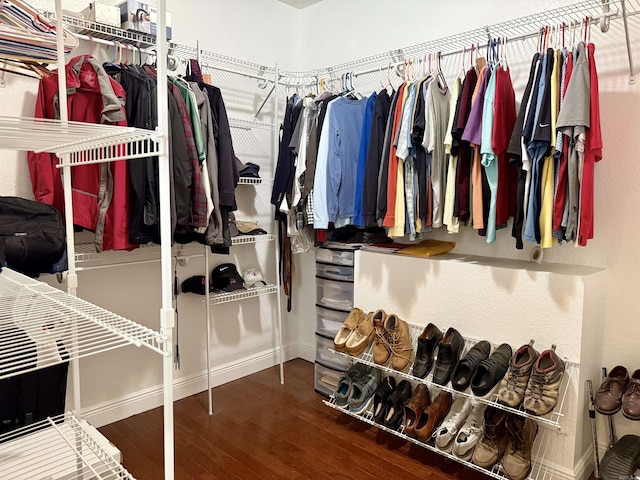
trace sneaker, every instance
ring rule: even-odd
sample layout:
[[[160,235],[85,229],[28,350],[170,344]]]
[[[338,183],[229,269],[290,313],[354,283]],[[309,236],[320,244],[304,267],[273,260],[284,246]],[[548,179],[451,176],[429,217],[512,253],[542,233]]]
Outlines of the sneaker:
[[[532,339],[529,344],[521,347],[516,351],[509,364],[509,368],[505,377],[501,382],[498,393],[498,402],[509,407],[516,408],[520,406],[524,399],[525,392],[534,365],[540,354],[533,348],[534,341]]]
[[[488,341],[484,340],[475,344],[459,362],[454,371],[452,378],[452,387],[458,391],[463,391],[468,388],[472,377],[479,364],[488,358],[491,352],[491,345]]]
[[[507,446],[508,436],[506,425],[507,412],[489,406],[484,413],[484,433],[482,438],[476,447],[472,455],[472,462],[481,467],[490,470],[503,456]]]
[[[529,413],[536,415],[544,415],[552,411],[555,407],[557,403],[559,395],[559,391],[565,368],[565,364],[555,353],[555,344],[552,348],[541,353],[532,369],[532,373],[525,394],[523,404],[525,410]]]
[[[453,328],[449,328],[438,345],[438,351],[433,378],[433,382],[442,385],[446,385],[450,380],[454,370],[459,360],[465,345],[465,341],[459,332]]]
[[[389,343],[389,337],[385,326],[387,318],[387,314],[383,310],[379,310],[374,313],[372,319],[373,321],[375,338],[372,351],[374,363],[381,365],[386,364],[390,357],[391,353],[391,349]]]
[[[389,428],[394,430],[398,430],[402,423],[404,410],[403,409],[404,404],[412,395],[412,387],[409,381],[403,380],[398,385],[391,395],[387,398],[386,413],[384,421],[384,425]]]
[[[348,400],[349,410],[355,413],[360,413],[366,410],[371,403],[374,394],[381,380],[382,374],[377,368],[369,367],[367,372],[358,379],[352,382],[352,391]]]
[[[418,439],[426,443],[432,435],[436,427],[445,416],[450,409],[452,402],[452,396],[450,392],[446,391],[440,391],[440,392],[434,401],[428,407],[423,410],[418,419],[415,426],[415,434]]]
[[[336,406],[345,407],[348,405],[348,401],[353,392],[353,382],[358,380],[364,376],[368,371],[368,366],[360,363],[356,363],[351,365],[339,381],[334,395]]]
[[[346,344],[347,340],[357,326],[365,317],[364,312],[358,308],[353,308],[344,321],[337,333],[334,339],[334,349],[337,351],[342,352],[346,351]]]
[[[628,370],[623,366],[615,366],[609,373],[600,386],[595,395],[595,409],[600,413],[604,415],[611,415],[617,413],[620,409],[622,405],[622,398],[629,382]]]
[[[501,381],[507,371],[513,353],[511,348],[508,344],[503,343],[494,351],[488,359],[482,361],[478,366],[470,382],[471,388],[474,394],[478,396],[485,396]]]
[[[408,324],[393,313],[387,317],[385,324],[389,340],[389,345],[391,349],[391,365],[394,370],[403,371],[408,367],[412,360],[413,354],[413,348],[411,344],[410,334]]]
[[[404,403],[403,408],[404,417],[403,419],[404,431],[408,436],[415,437],[415,425],[423,409],[430,405],[430,395],[427,386],[421,382],[415,389],[411,398]]]
[[[373,397],[373,409],[374,421],[379,424],[383,424],[386,416],[386,406],[388,398],[392,394],[396,387],[396,382],[394,377],[388,376],[379,384]]]
[[[640,369],[636,369],[630,379],[622,399],[622,412],[625,417],[631,420],[640,420]]]
[[[435,444],[438,449],[448,453],[452,449],[454,441],[460,429],[471,411],[471,401],[468,397],[459,396],[453,403],[447,415],[435,432]]]
[[[434,352],[436,347],[444,335],[434,324],[429,323],[418,338],[417,343],[417,349],[416,356],[413,367],[413,376],[420,378],[425,378],[429,373],[433,366]]]
[[[360,356],[370,344],[374,337],[373,314],[371,311],[370,313],[363,317],[356,327],[349,336],[346,341],[345,348],[349,355],[356,357]]]
[[[480,403],[472,407],[472,410],[455,439],[453,446],[453,454],[457,457],[470,462],[474,450],[483,435],[483,418],[488,405]]]
[[[531,458],[531,453],[533,445],[538,429],[537,424],[530,418],[525,418],[515,415],[508,415],[506,424],[509,435],[509,442],[501,463],[505,473],[510,480],[525,480],[528,476],[532,469]]]

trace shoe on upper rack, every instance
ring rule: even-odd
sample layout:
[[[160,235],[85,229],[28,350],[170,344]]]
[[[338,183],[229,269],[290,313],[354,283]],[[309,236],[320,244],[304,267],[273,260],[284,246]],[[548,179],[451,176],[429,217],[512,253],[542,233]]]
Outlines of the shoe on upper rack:
[[[415,436],[420,440],[425,443],[429,440],[437,426],[451,408],[452,400],[452,396],[450,392],[442,390],[431,404],[427,407],[423,409],[415,425]]]
[[[506,419],[509,414],[502,410],[492,407],[488,407],[485,412],[484,417],[484,433],[481,440],[477,445],[472,455],[472,462],[481,467],[487,469],[492,469],[495,464],[503,457],[508,443],[508,433],[506,425]]]
[[[403,418],[404,431],[408,436],[415,437],[415,425],[423,409],[430,405],[430,395],[427,386],[421,382],[414,390],[412,397],[404,403],[403,408],[404,417]]]
[[[640,369],[635,370],[630,379],[622,399],[622,407],[623,415],[627,418],[635,421],[640,420]]]
[[[338,384],[333,396],[334,396],[336,405],[342,407],[347,407],[349,398],[351,397],[353,390],[353,382],[358,380],[368,372],[368,366],[360,363],[356,363],[351,365],[338,382]]]
[[[358,324],[364,320],[365,316],[364,312],[358,308],[353,308],[344,321],[337,333],[334,339],[334,348],[336,351],[343,352],[346,350],[346,344],[349,337],[356,328]]]
[[[465,421],[454,441],[453,446],[453,454],[457,457],[470,462],[474,450],[483,435],[483,422],[484,414],[487,408],[487,404],[479,403],[472,407],[471,412]]]
[[[374,363],[380,365],[386,364],[389,359],[391,354],[391,350],[389,342],[389,336],[386,327],[387,313],[383,310],[377,310],[372,317],[374,328],[374,333],[375,337],[372,351]]]
[[[526,418],[515,415],[508,415],[506,423],[509,439],[506,450],[501,462],[504,472],[510,480],[525,480],[528,476],[532,469],[531,456],[532,447],[538,430],[537,424],[530,418]]]
[[[501,382],[498,392],[498,402],[509,407],[516,408],[520,406],[524,400],[524,396],[533,367],[539,355],[539,354],[533,347],[534,339],[530,343],[519,348],[513,356],[509,364],[509,368],[506,375]]]
[[[372,400],[374,394],[381,380],[382,375],[380,370],[373,367],[369,367],[366,373],[356,380],[352,381],[352,391],[348,400],[349,410],[355,413],[360,413],[366,410],[369,406]]]
[[[560,389],[565,369],[565,363],[556,355],[555,350],[556,346],[552,345],[551,349],[543,351],[538,358],[533,367],[531,376],[526,389],[523,404],[524,409],[529,413],[536,415],[544,415],[552,411],[557,404]]]
[[[452,450],[453,444],[458,433],[471,411],[471,400],[463,396],[458,396],[453,402],[452,406],[444,419],[435,432],[435,444],[438,449],[448,453]]]
[[[452,380],[452,387],[458,391],[463,391],[468,388],[472,377],[480,363],[488,358],[491,352],[491,345],[488,341],[484,340],[474,345],[458,363],[453,373]]]
[[[403,371],[409,366],[413,358],[413,348],[411,344],[410,331],[407,323],[394,314],[390,314],[387,318],[385,325],[389,340],[389,345],[391,349],[391,366],[394,370]]]
[[[396,382],[395,377],[387,376],[379,384],[373,397],[373,409],[374,421],[379,424],[383,424],[386,416],[386,406],[388,398],[392,394],[396,387]]]
[[[413,366],[413,376],[420,378],[425,378],[429,373],[433,367],[434,353],[436,347],[443,337],[443,333],[433,323],[429,323],[418,338],[416,355]]]
[[[384,421],[384,425],[389,428],[394,430],[398,430],[402,423],[404,411],[403,408],[404,404],[412,395],[412,387],[410,382],[406,380],[402,380],[397,386],[393,393],[388,397],[386,407],[386,415]]]
[[[370,312],[359,322],[347,339],[345,346],[346,351],[352,356],[357,357],[361,355],[368,346],[369,346],[375,335],[373,323],[373,312]]]
[[[620,409],[622,405],[622,398],[627,388],[629,381],[628,370],[623,366],[615,366],[609,373],[600,386],[595,395],[594,401],[596,410],[600,413],[606,415],[611,415],[617,413]]]
[[[446,385],[450,380],[453,372],[457,364],[464,349],[465,343],[464,339],[458,331],[453,328],[449,328],[438,345],[438,354],[435,364],[435,368],[433,376],[433,382],[440,385]]]
[[[470,382],[471,388],[474,394],[478,396],[485,396],[501,381],[507,371],[513,353],[511,348],[508,344],[503,343],[494,351],[488,359],[482,361],[478,366]]]

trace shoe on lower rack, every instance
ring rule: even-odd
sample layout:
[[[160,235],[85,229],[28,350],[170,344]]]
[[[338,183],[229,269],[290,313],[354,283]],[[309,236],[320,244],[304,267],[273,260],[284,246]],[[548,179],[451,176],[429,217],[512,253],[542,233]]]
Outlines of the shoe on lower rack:
[[[634,478],[634,472],[640,465],[640,437],[633,435],[625,435],[616,442],[614,446],[608,450],[602,460],[600,470],[602,480],[630,480]]]
[[[406,380],[402,380],[393,392],[388,398],[386,408],[386,415],[384,421],[385,426],[393,430],[398,430],[402,423],[404,411],[403,408],[404,404],[412,395],[412,387],[410,382]]]
[[[435,438],[435,444],[438,449],[448,453],[452,450],[453,444],[458,433],[471,411],[471,400],[463,396],[458,396],[453,403],[448,413],[440,425],[436,430],[434,434]]]
[[[428,407],[424,408],[415,425],[415,436],[424,443],[428,442],[434,431],[437,426],[451,408],[452,400],[452,396],[450,392],[446,391],[440,391],[440,392],[434,401]]]
[[[373,367],[369,367],[367,372],[357,380],[352,382],[352,391],[348,400],[349,410],[355,413],[360,413],[366,410],[369,406],[372,400],[374,394],[381,380],[382,375],[380,370]]]
[[[475,448],[472,457],[472,462],[481,467],[490,470],[503,456],[507,446],[508,438],[508,433],[506,425],[507,412],[493,407],[488,407],[485,412],[484,417],[484,433],[482,438]]]
[[[383,424],[386,416],[386,407],[388,398],[392,394],[396,387],[395,377],[387,376],[379,384],[373,397],[373,409],[374,421],[379,424]]]
[[[356,363],[351,365],[338,382],[337,388],[333,395],[335,399],[335,404],[340,407],[347,407],[349,398],[350,398],[353,392],[353,382],[358,380],[366,374],[369,368],[366,364]]]
[[[532,372],[533,367],[540,354],[533,348],[534,341],[532,339],[530,343],[519,348],[513,356],[509,364],[509,368],[505,376],[501,382],[498,392],[498,402],[509,407],[516,408],[522,404],[527,386]]]
[[[525,394],[523,405],[524,409],[529,413],[536,415],[544,415],[552,411],[557,404],[561,385],[565,369],[565,363],[555,354],[555,344],[552,348],[541,353],[534,366],[532,372]]]
[[[472,411],[467,418],[455,439],[453,445],[453,454],[457,457],[470,462],[474,450],[483,435],[483,420],[487,405],[483,403],[479,403],[472,407]]]
[[[506,423],[509,436],[509,441],[504,455],[501,462],[504,472],[510,480],[525,480],[528,476],[532,469],[531,456],[532,447],[538,430],[537,424],[530,418],[526,418],[515,415],[509,415]]]
[[[414,390],[412,397],[403,404],[403,419],[404,431],[408,436],[415,437],[415,429],[416,423],[423,409],[430,405],[430,395],[427,386],[421,382]]]

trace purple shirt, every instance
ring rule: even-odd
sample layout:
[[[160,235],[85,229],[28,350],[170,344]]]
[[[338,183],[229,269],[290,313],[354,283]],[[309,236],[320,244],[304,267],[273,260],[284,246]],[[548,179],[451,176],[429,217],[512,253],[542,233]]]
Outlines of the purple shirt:
[[[482,139],[482,124],[484,101],[485,92],[491,76],[491,70],[487,68],[484,73],[482,81],[475,101],[472,106],[467,123],[462,136],[462,140],[468,141],[470,143],[476,145],[481,145]]]

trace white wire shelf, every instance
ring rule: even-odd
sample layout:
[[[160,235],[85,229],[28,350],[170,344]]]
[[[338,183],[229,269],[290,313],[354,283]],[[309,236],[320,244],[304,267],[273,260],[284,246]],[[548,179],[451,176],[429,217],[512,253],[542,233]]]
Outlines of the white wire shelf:
[[[229,118],[229,124],[231,128],[236,128],[250,130],[254,129],[273,130],[275,124],[256,121],[248,120],[233,118]]]
[[[530,418],[540,425],[552,430],[560,431],[562,427],[561,421],[564,416],[563,410],[570,384],[577,380],[579,367],[576,363],[565,361],[565,371],[559,393],[558,403],[553,411],[543,416],[539,416],[528,413],[522,407],[514,408],[498,403],[497,387],[485,397],[479,397],[474,395],[470,388],[461,392],[453,389],[450,382],[443,386],[433,382],[433,370],[423,379],[413,376],[413,363],[405,372],[400,372],[391,368],[391,366],[376,364],[373,359],[373,342],[363,353],[360,357],[354,357],[347,353],[329,349],[333,353],[337,354],[379,369],[388,373],[416,382],[421,382],[433,387],[450,392],[455,395],[460,395],[491,406],[526,418]],[[418,336],[423,332],[424,327],[409,324],[411,343],[416,349]],[[476,344],[478,340],[466,339],[464,351],[460,358],[464,358],[465,353]]]
[[[71,412],[46,419],[0,436],[0,477],[5,480],[33,480],[37,479],[54,480],[116,480],[136,480],[113,456],[114,452],[108,452],[108,440],[100,435],[98,431],[83,421],[79,421]]]
[[[269,178],[262,178],[244,177],[240,177],[238,183],[238,185],[273,185],[273,179]]]
[[[210,294],[210,305],[239,301],[250,298],[272,294],[276,293],[278,290],[278,286],[271,284],[262,287],[246,289],[240,289],[235,291],[222,293],[214,293]]]
[[[16,150],[54,153],[59,156],[69,154],[70,165],[79,165],[99,163],[117,160],[147,157],[161,154],[158,134],[154,131],[127,127],[92,124],[80,122],[70,122],[64,123],[58,120],[0,116],[0,148]]]
[[[49,366],[130,345],[143,346],[163,355],[170,355],[165,336],[102,308],[5,267],[0,274],[0,379],[17,375]]]
[[[120,28],[93,22],[85,19],[67,15],[63,15],[63,21],[66,27],[77,33],[84,34],[97,38],[114,41],[121,41],[135,45],[142,48],[154,46],[156,42],[156,37],[145,33],[125,30]]]
[[[432,438],[429,443],[425,443],[404,433],[404,428],[402,425],[398,430],[394,430],[383,425],[376,423],[373,417],[372,406],[368,407],[365,411],[360,414],[354,413],[347,408],[341,407],[335,404],[335,398],[331,395],[329,400],[323,400],[324,404],[343,413],[382,430],[420,446],[470,468],[483,473],[493,478],[502,479],[509,478],[504,472],[499,462],[490,470],[485,469],[468,461],[462,459],[450,453],[445,452],[435,447]],[[549,466],[548,457],[554,450],[549,446],[553,444],[550,437],[552,433],[550,430],[543,429],[538,431],[532,450],[533,468],[526,480],[543,480],[552,478],[549,474]]]

